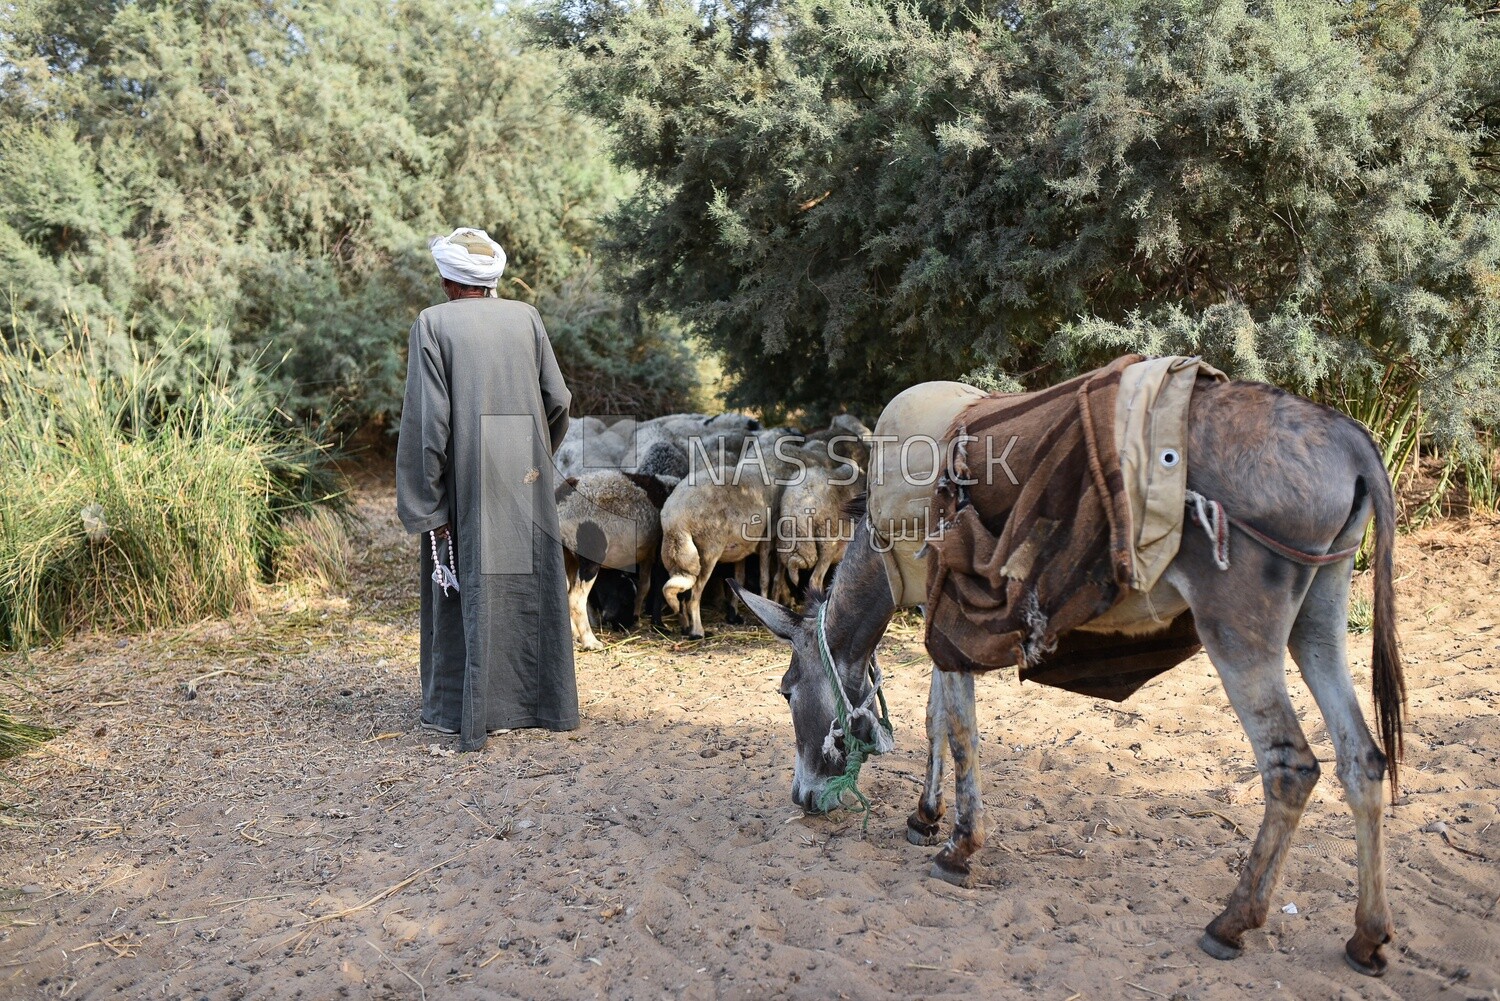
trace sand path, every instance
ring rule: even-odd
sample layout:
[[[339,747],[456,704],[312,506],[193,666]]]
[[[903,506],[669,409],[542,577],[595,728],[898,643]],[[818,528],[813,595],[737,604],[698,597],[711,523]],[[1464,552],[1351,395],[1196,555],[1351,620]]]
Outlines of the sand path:
[[[356,580],[345,597],[287,601],[237,620],[128,639],[89,637],[36,656],[26,670],[35,714],[67,731],[42,749],[0,765],[0,828],[0,998],[945,998],[1500,998],[1500,525],[1451,523],[1401,538],[1399,596],[1411,711],[1403,800],[1387,817],[1390,893],[1398,934],[1385,980],[1359,978],[1340,959],[1356,899],[1352,823],[1333,777],[1331,745],[1307,690],[1292,677],[1293,698],[1324,772],[1279,883],[1270,920],[1231,964],[1208,959],[1193,943],[1229,893],[1260,818],[1260,789],[1248,746],[1208,662],[1200,656],[1120,707],[990,676],[979,683],[989,844],[979,857],[981,886],[963,891],[925,876],[932,850],[908,845],[903,829],[921,780],[926,672],[914,620],[901,620],[883,645],[898,749],[867,768],[863,785],[876,804],[867,834],[850,815],[809,819],[791,806],[792,729],[776,687],[787,656],[761,629],[724,629],[699,646],[641,635],[578,659],[585,725],[573,734],[509,733],[475,756],[418,731],[412,545],[392,522],[388,490],[365,488]],[[1352,638],[1356,682],[1367,701],[1369,637]]]

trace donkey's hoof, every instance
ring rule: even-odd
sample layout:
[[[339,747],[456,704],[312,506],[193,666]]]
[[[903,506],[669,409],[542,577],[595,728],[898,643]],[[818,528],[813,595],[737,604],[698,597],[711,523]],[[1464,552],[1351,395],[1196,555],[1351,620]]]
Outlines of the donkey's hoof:
[[[1240,957],[1242,950],[1240,946],[1228,943],[1217,937],[1210,932],[1205,931],[1198,941],[1201,949],[1213,958],[1226,961]]]
[[[1387,972],[1388,964],[1381,951],[1381,944],[1371,945],[1357,935],[1346,944],[1344,956],[1347,964],[1358,973],[1372,977],[1381,977]]]
[[[938,821],[927,822],[920,819],[918,813],[914,813],[908,817],[906,836],[908,841],[914,845],[928,847],[938,844],[940,840],[940,825]]]
[[[962,888],[972,888],[975,880],[968,862],[957,863],[951,860],[946,860],[941,854],[934,860],[928,875]]]

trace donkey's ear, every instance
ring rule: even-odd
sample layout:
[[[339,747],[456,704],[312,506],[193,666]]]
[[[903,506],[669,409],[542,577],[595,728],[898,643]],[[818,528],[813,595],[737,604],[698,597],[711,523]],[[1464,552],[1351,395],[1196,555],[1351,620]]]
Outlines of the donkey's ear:
[[[784,640],[790,641],[795,634],[801,620],[798,615],[783,605],[761,596],[744,590],[738,582],[732,579],[726,582],[737,598],[774,634]]]

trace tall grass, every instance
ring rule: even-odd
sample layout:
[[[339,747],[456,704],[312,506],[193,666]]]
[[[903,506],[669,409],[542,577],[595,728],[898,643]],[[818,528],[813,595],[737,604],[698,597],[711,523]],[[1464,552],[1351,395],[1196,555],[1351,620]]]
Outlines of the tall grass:
[[[1420,385],[1416,374],[1394,362],[1386,367],[1380,380],[1374,383],[1335,384],[1331,390],[1332,404],[1361,422],[1371,431],[1393,484],[1398,484],[1404,474],[1415,469],[1425,422],[1420,403]]]
[[[138,629],[224,614],[246,607],[274,565],[288,517],[334,496],[322,448],[289,426],[253,382],[213,373],[183,362],[184,352],[169,349],[145,356],[105,359],[86,331],[78,331],[63,349],[47,355],[24,345],[0,346],[0,648],[26,648],[80,629]]]
[[[1500,470],[1496,470],[1500,462],[1500,454],[1492,434],[1487,433],[1478,436],[1478,446],[1474,453],[1463,458],[1463,477],[1471,510],[1494,514],[1500,508]]]
[[[1379,381],[1347,384],[1336,381],[1327,391],[1328,402],[1361,421],[1371,431],[1399,497],[1403,478],[1409,481],[1420,473],[1424,443],[1432,456],[1431,427],[1421,399],[1419,374],[1406,363],[1394,362],[1386,366]],[[1500,476],[1496,469],[1496,447],[1492,434],[1480,432],[1472,442],[1455,443],[1440,455],[1442,463],[1422,500],[1403,513],[1408,525],[1420,525],[1457,509],[1493,513],[1500,507]],[[1462,486],[1462,505],[1453,504],[1454,490]]]

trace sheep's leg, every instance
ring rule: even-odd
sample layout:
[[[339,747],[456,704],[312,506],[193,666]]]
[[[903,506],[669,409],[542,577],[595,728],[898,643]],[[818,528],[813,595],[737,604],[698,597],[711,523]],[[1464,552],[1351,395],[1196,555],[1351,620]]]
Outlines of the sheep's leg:
[[[818,559],[811,573],[810,586],[823,592],[826,579],[833,562],[833,547],[830,543],[819,546]]]
[[[689,533],[679,531],[664,531],[661,547],[661,557],[667,578],[662,584],[661,597],[664,604],[678,617],[681,629],[685,633],[690,632],[691,620],[689,601],[683,598],[684,592],[693,590],[703,564],[701,556]]]
[[[725,623],[729,625],[738,625],[743,624],[744,620],[738,609],[738,602],[734,595],[733,590],[726,585],[724,587],[724,615]],[[736,563],[734,569],[735,578],[742,587],[746,586],[748,573],[747,560],[741,560]]]
[[[643,617],[652,580],[653,560],[649,559],[639,559],[637,565],[637,590],[635,606],[635,615],[638,624]]]
[[[788,561],[783,560],[778,557],[778,568],[781,572],[774,575],[773,589],[776,593],[771,598],[789,607],[793,605],[795,598],[795,570]]]
[[[587,601],[594,582],[597,578],[597,567],[593,573],[586,575],[575,572],[569,581],[568,600],[572,629],[575,641],[584,649],[591,650],[602,649],[603,645],[595,636],[589,623]]]
[[[701,615],[702,598],[714,570],[718,562],[718,554],[702,557],[701,567],[687,602],[683,605],[687,618],[684,625],[688,632],[688,637],[692,639],[702,639],[705,635]]]
[[[772,593],[762,593],[767,597],[782,604],[791,605],[793,597],[792,576],[791,559],[794,554],[793,543],[778,536],[770,550],[770,564],[768,576]]]
[[[653,563],[649,571],[650,591],[647,599],[648,607],[651,613],[652,627],[659,631],[665,632],[664,617],[664,612],[666,605],[663,589],[668,576],[664,567],[657,563]]]

